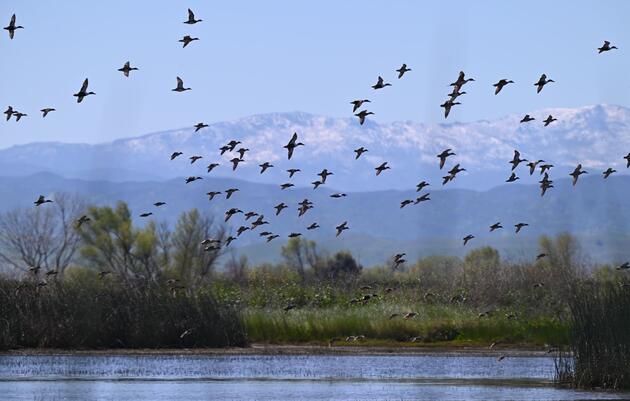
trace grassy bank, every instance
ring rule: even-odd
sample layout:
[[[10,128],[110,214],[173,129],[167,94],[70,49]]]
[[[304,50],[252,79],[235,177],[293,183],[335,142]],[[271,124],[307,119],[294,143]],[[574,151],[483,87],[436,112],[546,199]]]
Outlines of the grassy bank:
[[[471,308],[443,305],[405,305],[389,304],[357,307],[344,307],[310,308],[286,311],[282,310],[248,309],[244,314],[244,322],[250,341],[258,343],[285,344],[303,344],[307,343],[328,344],[331,339],[336,339],[334,344],[367,345],[411,346],[450,345],[487,346],[493,342],[505,346],[541,346],[568,343],[568,327],[556,320],[545,317],[507,319],[503,311],[497,310],[489,316],[479,317],[477,312]],[[419,314],[410,320],[399,316],[390,319],[391,315],[402,311],[413,311]],[[356,341],[345,341],[348,336],[365,336]]]

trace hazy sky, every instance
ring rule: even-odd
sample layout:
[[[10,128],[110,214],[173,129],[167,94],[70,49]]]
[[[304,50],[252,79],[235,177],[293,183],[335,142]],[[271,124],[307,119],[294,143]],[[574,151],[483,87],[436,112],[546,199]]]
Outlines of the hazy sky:
[[[630,39],[626,22],[630,11],[629,1],[404,1],[328,0],[306,1],[271,0],[265,1],[160,1],[1,0],[0,21],[5,27],[14,12],[24,27],[11,42],[6,31],[0,32],[0,108],[10,105],[30,115],[18,123],[0,121],[0,147],[35,141],[98,142],[192,125],[200,121],[210,123],[258,113],[298,110],[333,116],[351,116],[350,99],[369,97],[375,121],[411,120],[431,123],[444,121],[440,105],[461,68],[478,81],[467,86],[462,106],[453,110],[448,122],[490,119],[512,112],[522,113],[545,107],[571,107],[597,103],[630,105]],[[97,93],[78,105],[72,96],[88,76],[91,90]],[[533,84],[543,71],[557,81],[537,96]],[[501,78],[512,79],[517,82],[495,97],[491,84]],[[370,88],[380,73],[395,86],[375,92]],[[182,95],[171,91],[179,74],[193,90]],[[596,50],[606,38],[622,49],[598,56]],[[127,78],[117,71],[127,59],[141,69]],[[192,26],[183,24],[189,6],[203,22]],[[414,70],[399,81],[393,72],[404,62]],[[185,33],[202,39],[183,49],[178,41]],[[49,105],[59,110],[43,120],[38,110]]]

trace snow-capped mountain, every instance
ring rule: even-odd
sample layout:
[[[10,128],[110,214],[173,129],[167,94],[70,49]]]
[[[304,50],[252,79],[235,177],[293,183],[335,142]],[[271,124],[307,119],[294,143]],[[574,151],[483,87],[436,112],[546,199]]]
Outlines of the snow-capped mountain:
[[[456,163],[467,169],[450,187],[485,189],[501,184],[509,175],[509,161],[517,148],[526,159],[543,159],[557,167],[551,173],[563,177],[579,163],[592,173],[611,167],[625,171],[624,155],[630,151],[630,109],[611,105],[596,105],[573,109],[546,109],[528,113],[537,120],[521,124],[522,115],[509,115],[498,120],[429,125],[413,122],[380,123],[370,118],[362,127],[355,118],[333,118],[297,112],[256,115],[234,121],[215,123],[195,134],[194,127],[167,131],[95,145],[46,142],[11,147],[0,151],[0,175],[28,174],[45,171],[75,178],[121,181],[154,179],[158,180],[191,175],[207,176],[205,166],[212,161],[222,165],[209,174],[218,177],[238,178],[255,182],[280,184],[288,181],[287,168],[299,168],[303,170],[291,181],[298,185],[307,185],[318,178],[315,174],[325,168],[334,172],[326,184],[339,190],[358,191],[411,188],[422,179],[437,185],[447,170]],[[220,157],[219,148],[231,140],[242,141],[241,147],[250,149],[235,172],[229,160],[236,156],[229,151]],[[294,157],[289,161],[284,148],[294,131],[305,145],[296,149]],[[447,147],[457,154],[448,160],[444,170],[439,170],[436,155]],[[375,178],[374,167],[386,160],[392,168]],[[523,166],[516,171],[525,182],[535,182]],[[353,149],[365,146],[369,151],[356,161]],[[266,161],[275,166],[261,175],[258,165]],[[542,120],[551,114],[559,120],[544,128]],[[184,152],[181,157],[170,162],[170,154],[175,151]],[[187,158],[199,154],[203,159],[192,165]]]

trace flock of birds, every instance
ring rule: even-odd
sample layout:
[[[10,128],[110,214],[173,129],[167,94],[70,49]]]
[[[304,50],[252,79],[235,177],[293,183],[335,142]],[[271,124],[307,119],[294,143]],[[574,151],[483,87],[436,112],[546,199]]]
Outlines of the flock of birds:
[[[235,236],[231,235],[224,240],[208,238],[201,243],[206,251],[217,251],[229,245],[244,233],[269,224],[264,215],[254,211],[245,212],[237,208],[230,208],[225,213],[226,224],[234,215],[240,214],[244,215],[244,222],[236,231]],[[508,162],[512,165],[510,175],[505,181],[509,183],[519,180],[517,169],[523,162],[532,176],[538,167],[541,176],[540,185],[542,197],[554,185],[548,173],[554,166],[541,159],[529,161],[523,158],[518,150],[514,150],[513,158]],[[457,99],[467,93],[462,90],[465,85],[476,80],[468,77],[462,70],[455,81],[450,84],[451,90],[446,101],[440,105],[444,110],[444,115],[447,119],[452,108],[461,104]],[[230,159],[232,170],[236,171],[250,149],[243,146],[240,140],[231,140],[219,149],[221,156],[228,152],[234,157]],[[364,124],[368,116],[375,114],[365,108],[371,101],[367,99],[358,99],[350,102],[352,106],[352,112],[358,119],[360,125]],[[299,140],[298,133],[294,133],[286,144],[287,160],[291,160],[297,149],[306,145]],[[457,162],[443,177],[442,186],[454,181],[460,172],[467,171]],[[78,103],[82,103],[86,97],[96,94],[88,89],[90,83],[86,77],[78,92],[73,95]],[[400,202],[401,209],[410,205],[416,205],[431,200],[430,193],[423,193],[415,199],[405,199]],[[319,173],[317,179],[311,183],[315,189],[327,183],[327,178],[335,174],[325,168]],[[451,157],[456,156],[452,149],[446,149],[436,156],[439,161],[439,169],[442,170]],[[13,116],[16,122],[29,115],[8,106],[4,113],[8,122]],[[240,189],[229,188],[222,191],[214,191],[206,192],[210,201],[223,193],[228,200]],[[16,17],[14,13],[5,29],[9,32],[9,39],[14,39],[16,31],[25,27],[16,24]],[[315,206],[309,199],[305,199],[297,204],[298,217],[304,215]],[[534,85],[538,94],[553,80],[543,73]],[[504,78],[493,84],[495,96],[500,94],[503,89],[514,81]],[[132,71],[140,70],[128,61],[118,70],[127,78]],[[171,90],[179,93],[193,90],[185,85],[179,75],[176,79],[176,87]],[[381,90],[393,84],[386,82],[382,76],[378,76],[376,83],[370,87],[374,90]],[[576,185],[580,176],[587,173],[579,163],[572,173],[573,185]],[[188,19],[182,23],[189,25],[194,25],[203,21],[196,18],[192,10],[188,9]],[[336,237],[350,228],[347,220],[335,226]],[[377,177],[391,168],[386,161],[374,168]],[[263,231],[258,234],[269,242],[280,236],[270,231]],[[412,70],[405,63],[396,72],[399,80]],[[603,45],[597,49],[599,53],[607,52],[618,48],[605,41]],[[187,35],[179,40],[185,48],[198,38]],[[290,206],[282,202],[274,207],[276,217]],[[275,166],[268,161],[259,165],[261,175]],[[40,206],[53,201],[41,195],[33,204]],[[354,150],[355,159],[359,159],[368,149],[362,146]],[[286,170],[289,180],[302,170],[298,168],[290,168]],[[77,227],[90,222],[90,216],[84,215],[77,220]],[[431,184],[422,180],[415,188],[420,193]],[[402,253],[392,259],[396,267],[405,262]],[[56,110],[50,106],[40,109],[43,118]],[[501,222],[496,222],[489,226],[490,232],[503,229]],[[204,178],[200,176],[190,176],[185,179],[185,183],[189,184]],[[514,224],[516,234],[529,225],[523,222]],[[202,122],[193,125],[196,133],[209,125]],[[472,234],[468,234],[462,238],[464,246],[476,237]],[[204,157],[199,155],[190,155],[189,160],[192,165]],[[550,114],[543,122],[545,127],[557,120]],[[214,162],[207,165],[208,174],[218,167],[220,163]],[[617,171],[609,167],[603,174],[604,180]],[[525,114],[520,123],[531,123],[535,118]],[[175,151],[170,156],[171,162],[184,154],[183,152]],[[316,221],[305,228],[310,231],[321,228]],[[294,186],[290,181],[279,185],[284,191]],[[346,198],[346,193],[333,193],[330,198]],[[288,237],[293,238],[302,236],[302,232],[291,232]],[[152,210],[139,214],[143,218],[153,215]],[[157,209],[166,202],[158,201],[153,204]],[[630,168],[630,153],[624,157]],[[630,265],[621,265],[619,269],[629,269]],[[544,258],[546,254],[538,254],[537,259]]]

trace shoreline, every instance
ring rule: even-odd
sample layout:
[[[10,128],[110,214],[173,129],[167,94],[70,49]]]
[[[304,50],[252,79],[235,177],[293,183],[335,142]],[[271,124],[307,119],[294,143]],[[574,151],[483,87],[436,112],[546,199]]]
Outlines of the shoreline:
[[[31,348],[0,351],[0,356],[142,356],[253,356],[257,355],[274,356],[286,355],[290,356],[309,355],[356,355],[360,356],[381,355],[398,355],[423,356],[440,354],[442,356],[499,356],[538,357],[553,356],[546,349],[527,347],[497,347],[493,348],[473,346],[368,346],[360,345],[356,346],[344,345],[336,346],[308,345],[253,344],[248,347],[212,348],[180,348],[146,349],[67,349]]]

